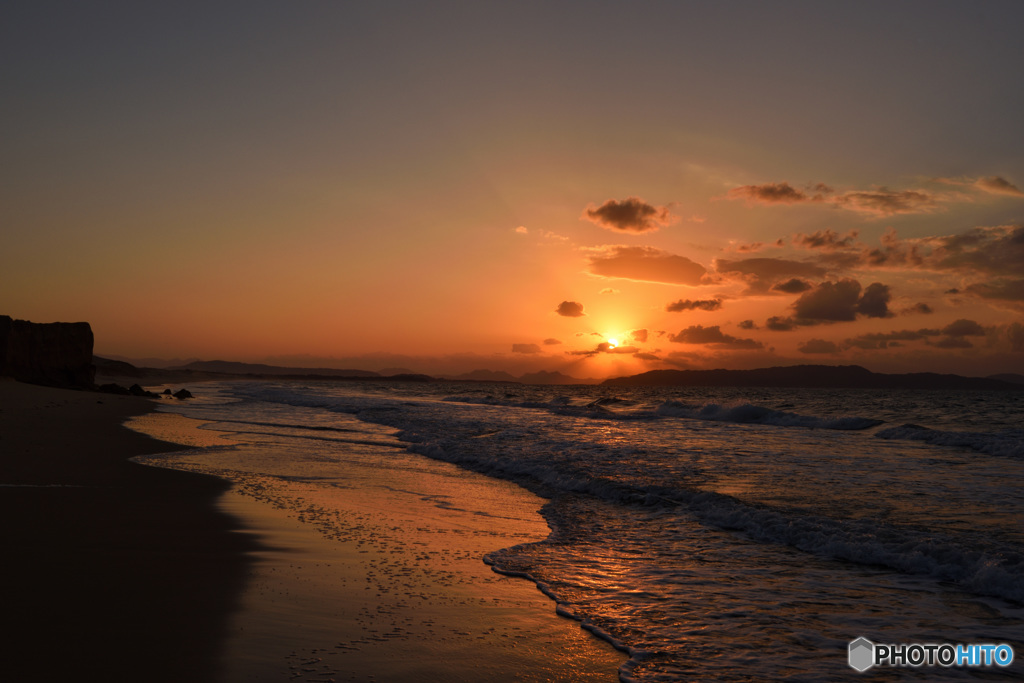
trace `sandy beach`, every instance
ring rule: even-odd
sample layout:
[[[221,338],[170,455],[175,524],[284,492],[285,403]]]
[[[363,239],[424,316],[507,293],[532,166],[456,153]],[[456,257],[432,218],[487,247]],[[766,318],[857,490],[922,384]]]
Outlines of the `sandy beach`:
[[[151,411],[151,400],[40,387],[0,380],[0,513],[6,521],[0,534],[5,559],[0,568],[6,630],[2,671],[5,680],[32,681],[68,680],[87,673],[101,674],[106,681],[217,681],[226,616],[235,608],[253,539],[233,532],[237,523],[212,505],[227,486],[215,478],[144,467],[127,461],[130,456],[179,448],[125,429],[121,424],[127,417]]]
[[[218,477],[136,464],[128,457],[181,451],[181,442],[199,446],[218,435],[198,430],[196,421],[152,412],[152,400],[46,388],[2,380],[0,384],[0,501],[6,520],[1,536],[6,558],[0,570],[8,628],[2,672],[7,680],[49,681],[98,672],[107,681],[448,680],[613,680],[626,656],[555,613],[554,604],[528,581],[498,575],[480,561],[483,554],[508,544],[543,537],[547,529],[534,509],[539,500],[507,483],[473,475],[460,491],[475,498],[453,508],[419,494],[448,480],[447,472],[426,473],[417,483],[384,480],[372,491],[356,480],[346,496],[329,502],[339,511],[326,525],[324,501],[311,501],[304,510],[275,505],[254,486],[233,489]],[[161,441],[121,426],[133,415],[149,431],[178,442]],[[486,516],[509,504],[515,506],[514,524]],[[352,476],[375,476],[375,470],[354,468]],[[394,491],[386,501],[376,495],[382,488]],[[345,517],[344,534],[337,534],[339,514]]]

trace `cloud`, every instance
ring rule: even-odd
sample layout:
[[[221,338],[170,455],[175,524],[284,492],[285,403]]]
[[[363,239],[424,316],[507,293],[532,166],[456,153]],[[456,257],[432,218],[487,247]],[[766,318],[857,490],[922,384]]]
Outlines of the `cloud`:
[[[813,288],[813,285],[809,282],[797,278],[793,278],[784,282],[777,283],[771,287],[771,291],[777,291],[792,294],[798,294],[809,290]]]
[[[851,230],[847,235],[841,236],[833,230],[827,229],[822,231],[817,231],[810,235],[799,233],[793,237],[793,244],[801,248],[829,251],[850,248],[856,244],[859,231]]]
[[[1010,279],[1003,278],[992,281],[972,284],[966,287],[965,292],[987,299],[991,299],[1011,301],[1024,301],[1024,279]]]
[[[900,310],[900,315],[925,314],[933,314],[934,310],[931,306],[923,302],[919,302],[910,307]]]
[[[831,354],[838,353],[840,349],[834,342],[820,339],[811,339],[798,346],[798,351],[805,354]]]
[[[869,285],[864,291],[857,303],[856,308],[857,313],[864,315],[871,318],[885,318],[895,316],[888,309],[888,304],[891,299],[890,286],[877,282]]]
[[[685,300],[677,300],[677,301],[669,304],[665,307],[667,312],[677,312],[697,310],[712,311],[722,309],[722,299],[698,300]]]
[[[763,343],[750,339],[742,339],[723,333],[718,326],[705,327],[700,325],[696,325],[687,328],[669,337],[670,341],[678,343],[698,344],[709,345],[716,348],[751,349],[763,349]]]
[[[979,323],[973,320],[965,319],[958,319],[941,330],[942,334],[956,337],[971,336],[984,336],[986,332]]]
[[[814,263],[768,257],[735,260],[715,259],[715,267],[718,273],[724,275],[737,275],[748,284],[748,293],[764,293],[770,291],[775,284],[785,279],[800,278],[822,278],[827,274],[826,269]]]
[[[635,329],[637,330],[632,330],[629,334],[630,337],[637,342],[642,343],[646,342],[649,334],[647,329]]]
[[[874,349],[884,349],[890,346],[899,346],[898,341],[915,341],[941,335],[942,331],[935,329],[923,328],[916,330],[905,330],[882,333],[870,333],[847,339],[842,343],[846,348],[853,347],[867,350]]]
[[[973,344],[967,339],[963,337],[946,337],[933,344],[938,348],[950,349],[973,348]]]
[[[742,329],[758,329],[758,327],[753,320],[744,320],[737,325]]]
[[[585,315],[583,305],[574,301],[562,301],[556,309],[556,313],[562,316],[569,317],[580,317]]]
[[[1024,325],[1016,322],[1011,324],[1007,328],[1007,336],[1010,342],[1012,350],[1015,352],[1024,352]]]
[[[630,197],[621,201],[610,199],[596,209],[588,207],[583,213],[581,217],[607,229],[623,232],[639,234],[654,231],[675,221],[677,218],[670,213],[667,207],[657,207],[649,204],[637,197]]]
[[[1024,193],[1018,188],[1005,179],[999,176],[980,177],[974,182],[974,186],[987,193],[1020,197],[1024,197]]]
[[[901,214],[914,214],[932,212],[941,209],[938,195],[922,190],[912,190],[894,191],[882,187],[871,191],[850,191],[832,198],[832,203],[842,208],[876,217],[886,217]]]
[[[638,352],[633,354],[634,357],[641,360],[658,361],[662,359],[653,353],[643,352]]]
[[[812,201],[812,197],[800,190],[793,187],[787,182],[769,183],[759,185],[746,185],[730,189],[726,195],[727,199],[744,199],[751,203],[770,204],[791,204]]]
[[[619,292],[620,291],[612,288],[605,288],[599,291],[600,294],[608,294],[606,295],[614,294],[618,294]]]
[[[637,347],[625,345],[621,346],[617,346],[613,345],[609,342],[602,342],[598,344],[596,351],[604,353],[623,354],[633,354],[641,351]]]
[[[537,344],[527,343],[516,343],[512,345],[512,353],[532,354],[539,353],[541,349]]]
[[[515,228],[515,232],[519,234],[528,234],[528,229],[524,226],[517,226],[519,227]]]
[[[760,251],[764,246],[764,242],[743,243],[739,243],[732,240],[728,249],[728,250],[740,253],[747,253]]]
[[[855,320],[858,313],[868,317],[879,318],[892,317],[887,305],[891,297],[889,287],[881,283],[872,283],[861,296],[861,284],[855,280],[845,279],[836,282],[822,282],[814,289],[806,292],[792,305],[800,324],[814,324],[818,322],[838,322]]]
[[[589,258],[589,272],[595,275],[605,277],[696,286],[700,284],[707,271],[703,266],[687,258],[650,247],[609,246],[592,250],[596,253]]]
[[[765,327],[770,330],[775,331],[791,331],[795,329],[799,323],[791,317],[783,318],[779,316],[772,316],[766,320]]]
[[[545,345],[561,345],[562,343],[560,340],[552,338],[548,338],[543,341],[544,346]]]

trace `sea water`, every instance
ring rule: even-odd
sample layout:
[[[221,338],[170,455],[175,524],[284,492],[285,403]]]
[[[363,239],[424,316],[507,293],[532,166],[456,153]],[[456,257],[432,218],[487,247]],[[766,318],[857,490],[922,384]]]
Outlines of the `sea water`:
[[[217,471],[224,477],[260,476],[263,488],[290,481],[329,485],[331,465],[346,453],[369,449],[398,468],[409,468],[413,453],[525,486],[548,500],[541,511],[552,530],[547,540],[502,549],[480,558],[498,571],[530,579],[553,600],[555,609],[630,655],[618,673],[623,680],[822,680],[855,674],[847,665],[847,644],[861,635],[876,643],[1007,643],[1018,653],[1012,666],[973,669],[932,667],[873,670],[874,677],[931,680],[1020,677],[1024,674],[1024,401],[1022,393],[843,390],[551,387],[497,383],[212,382],[193,389],[198,399],[164,407],[210,423],[210,428],[281,447],[260,450],[261,460]]]

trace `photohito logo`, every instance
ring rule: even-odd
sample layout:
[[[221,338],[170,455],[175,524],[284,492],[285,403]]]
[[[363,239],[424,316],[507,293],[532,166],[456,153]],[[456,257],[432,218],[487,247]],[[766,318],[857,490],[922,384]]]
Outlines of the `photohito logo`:
[[[1014,654],[1012,647],[1006,644],[922,644],[918,643],[902,644],[875,644],[862,636],[849,643],[848,654],[848,665],[859,672],[863,672],[874,666],[905,667],[936,666],[949,667],[1008,666],[1013,662]]]

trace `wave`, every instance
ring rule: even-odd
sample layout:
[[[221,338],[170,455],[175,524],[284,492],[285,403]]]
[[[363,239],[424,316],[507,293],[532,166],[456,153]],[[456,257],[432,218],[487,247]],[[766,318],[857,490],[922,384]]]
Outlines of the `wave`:
[[[912,424],[905,424],[900,426],[881,430],[874,435],[883,439],[921,441],[933,445],[966,448],[990,455],[1003,457],[1024,458],[1024,430],[1010,430],[992,433],[984,432],[950,431],[936,430]]]
[[[858,417],[845,417],[833,418],[802,415],[750,404],[724,405],[709,403],[698,405],[685,404],[677,401],[667,401],[655,410],[658,415],[665,416],[733,423],[770,425],[784,427],[798,427],[843,430],[863,430],[883,424],[882,420]]]

